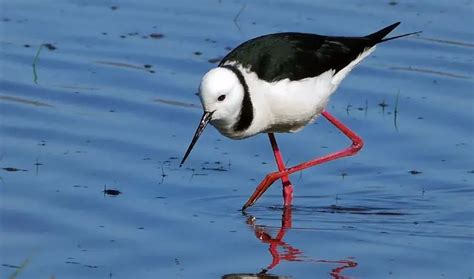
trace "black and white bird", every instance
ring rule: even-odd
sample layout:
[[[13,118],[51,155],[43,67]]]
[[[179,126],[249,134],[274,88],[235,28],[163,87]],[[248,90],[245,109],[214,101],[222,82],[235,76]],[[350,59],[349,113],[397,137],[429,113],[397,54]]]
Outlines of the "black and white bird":
[[[182,160],[181,166],[185,161],[208,122],[212,124],[222,135],[234,139],[243,139],[261,133],[269,133],[273,137],[273,133],[294,132],[298,131],[313,121],[324,112],[330,97],[353,68],[372,53],[379,43],[414,34],[419,32],[384,38],[401,23],[397,22],[374,33],[361,37],[324,36],[315,34],[288,32],[265,35],[246,41],[234,49],[224,57],[217,67],[206,73],[202,79],[199,90],[199,94],[204,113],[189,147]],[[287,172],[279,177],[283,179],[293,172]],[[289,169],[279,165],[280,173]],[[273,138],[272,145],[275,152],[276,142]]]

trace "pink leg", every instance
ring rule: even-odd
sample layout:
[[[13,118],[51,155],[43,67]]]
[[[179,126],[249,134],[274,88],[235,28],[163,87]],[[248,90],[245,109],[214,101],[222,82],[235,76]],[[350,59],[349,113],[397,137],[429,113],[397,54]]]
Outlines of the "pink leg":
[[[359,151],[363,146],[363,140],[346,126],[329,113],[323,110],[322,115],[335,126],[352,141],[352,145],[344,149],[297,165],[277,172],[270,173],[265,177],[245,204],[242,209],[244,210],[254,204],[272,184],[272,183],[278,179],[304,169],[340,158],[353,155]]]
[[[288,175],[285,175],[281,177],[283,188],[284,189],[282,189],[284,201],[284,206],[290,206],[292,202],[293,194],[293,187],[289,179]],[[273,133],[268,133],[269,138],[271,143],[275,158],[278,168],[279,171],[285,171],[286,169],[285,165],[283,161],[282,156]]]

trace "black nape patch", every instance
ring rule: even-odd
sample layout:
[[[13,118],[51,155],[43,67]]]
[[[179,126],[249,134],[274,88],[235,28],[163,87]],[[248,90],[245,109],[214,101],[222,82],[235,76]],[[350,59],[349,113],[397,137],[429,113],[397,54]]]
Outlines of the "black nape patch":
[[[244,91],[244,95],[242,103],[238,121],[233,125],[233,130],[237,132],[241,132],[249,128],[253,120],[254,116],[253,105],[250,96],[249,89],[244,77],[238,68],[232,65],[223,65],[219,67],[228,69],[232,71],[236,75],[243,87]]]

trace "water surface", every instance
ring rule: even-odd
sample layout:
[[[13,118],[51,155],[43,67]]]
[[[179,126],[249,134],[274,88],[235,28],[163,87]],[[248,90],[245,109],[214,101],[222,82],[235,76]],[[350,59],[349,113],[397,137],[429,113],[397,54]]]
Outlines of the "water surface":
[[[473,58],[473,1],[402,1],[335,3],[324,1],[106,1],[19,1],[1,2],[0,125],[0,277],[6,278],[18,272],[17,278],[218,278],[226,274],[263,272],[296,278],[471,278],[473,254]],[[283,210],[278,182],[244,215],[239,209],[266,173],[276,169],[266,135],[239,141],[228,140],[211,127],[207,129],[183,168],[178,165],[202,113],[196,92],[201,76],[232,48],[249,38],[272,32],[295,31],[345,35],[365,35],[397,21],[403,21],[394,34],[424,30],[422,35],[398,40],[383,45],[350,74],[333,97],[327,109],[364,138],[366,146],[357,156],[336,161],[291,176],[296,193],[293,208]],[[299,133],[276,135],[289,165],[343,148],[349,142],[322,118]]]

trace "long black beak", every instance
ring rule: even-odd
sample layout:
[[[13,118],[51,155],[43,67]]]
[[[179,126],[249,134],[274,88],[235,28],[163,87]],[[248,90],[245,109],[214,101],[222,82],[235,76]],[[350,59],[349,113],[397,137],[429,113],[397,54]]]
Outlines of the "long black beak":
[[[213,112],[207,112],[205,111],[201,119],[198,127],[190,144],[180,164],[180,168],[182,166],[190,153],[192,149],[195,144],[212,117]]]

